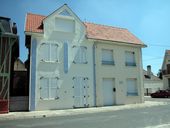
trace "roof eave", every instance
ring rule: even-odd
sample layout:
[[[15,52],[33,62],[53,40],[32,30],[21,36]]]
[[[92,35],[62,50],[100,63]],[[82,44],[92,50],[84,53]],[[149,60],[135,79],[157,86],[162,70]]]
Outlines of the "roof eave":
[[[119,45],[129,45],[138,46],[144,48],[148,46],[144,44],[138,44],[126,42],[120,41],[107,40],[103,39],[99,39],[87,37],[87,39],[95,41],[99,42],[97,41],[108,42],[106,43],[112,42]]]

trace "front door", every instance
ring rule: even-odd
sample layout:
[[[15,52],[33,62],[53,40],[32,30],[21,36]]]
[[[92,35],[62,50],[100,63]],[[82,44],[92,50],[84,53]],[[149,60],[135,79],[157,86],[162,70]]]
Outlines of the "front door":
[[[115,91],[116,93],[115,84],[115,80],[111,78],[104,78],[103,81],[103,102],[104,106],[111,106],[115,104]]]

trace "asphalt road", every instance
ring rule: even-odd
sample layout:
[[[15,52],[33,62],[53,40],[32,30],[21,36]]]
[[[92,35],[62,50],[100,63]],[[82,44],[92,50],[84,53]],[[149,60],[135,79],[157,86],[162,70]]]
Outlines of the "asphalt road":
[[[121,110],[112,112],[105,112],[89,114],[85,114],[70,116],[56,117],[52,117],[46,118],[46,117],[39,119],[26,119],[20,120],[4,121],[0,121],[0,128],[170,128],[170,102],[169,104],[161,106],[157,106],[146,108],[141,108],[125,110]]]

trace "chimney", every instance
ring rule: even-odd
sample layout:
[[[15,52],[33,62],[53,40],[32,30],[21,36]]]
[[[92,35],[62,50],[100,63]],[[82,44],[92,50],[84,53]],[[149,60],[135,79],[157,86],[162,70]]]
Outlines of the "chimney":
[[[147,74],[149,77],[150,79],[152,74],[151,68],[151,65],[148,65],[147,68]]]

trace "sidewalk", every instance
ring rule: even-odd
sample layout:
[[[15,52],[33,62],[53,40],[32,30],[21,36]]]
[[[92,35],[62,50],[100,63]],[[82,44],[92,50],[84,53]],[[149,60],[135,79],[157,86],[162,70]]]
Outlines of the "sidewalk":
[[[0,114],[0,121],[4,120],[8,120],[23,119],[37,118],[50,117],[64,116],[75,115],[82,114],[93,113],[104,112],[115,111],[129,109],[144,108],[148,107],[164,105],[169,104],[165,102],[148,101],[145,101],[145,103],[139,104],[135,104],[123,105],[117,106],[101,107],[86,108],[76,109],[59,110],[52,110],[40,111],[24,112],[11,112],[7,114]]]

